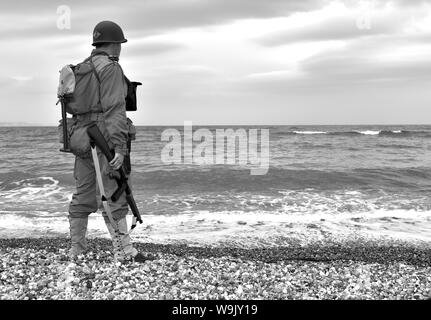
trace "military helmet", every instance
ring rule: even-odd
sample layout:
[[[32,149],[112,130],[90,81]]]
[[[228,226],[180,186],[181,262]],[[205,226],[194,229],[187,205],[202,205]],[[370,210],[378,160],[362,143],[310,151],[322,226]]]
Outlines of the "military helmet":
[[[128,41],[125,38],[122,30],[119,25],[111,21],[102,21],[97,24],[94,29],[93,34],[93,41],[92,45],[94,46],[101,43],[123,43]]]

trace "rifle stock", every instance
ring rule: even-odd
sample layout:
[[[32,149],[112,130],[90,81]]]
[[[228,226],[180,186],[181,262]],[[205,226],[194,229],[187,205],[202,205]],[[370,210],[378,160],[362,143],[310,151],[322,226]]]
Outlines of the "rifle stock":
[[[128,184],[128,179],[123,167],[118,170],[120,174],[120,178],[115,178],[119,188],[115,191],[111,197],[111,200],[116,202],[124,191],[126,194],[126,199],[129,206],[133,214],[139,223],[142,223],[142,220],[131,190]],[[88,135],[92,144],[97,146],[106,157],[109,163],[114,158],[115,154],[111,150],[108,145],[103,135],[100,131],[96,123],[92,123],[87,129]]]

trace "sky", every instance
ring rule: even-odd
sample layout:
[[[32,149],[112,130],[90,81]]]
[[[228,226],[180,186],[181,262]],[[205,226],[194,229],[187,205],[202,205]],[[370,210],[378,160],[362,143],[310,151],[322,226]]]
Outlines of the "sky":
[[[99,21],[112,20],[121,26],[128,41],[123,45],[120,62],[129,79],[144,83],[138,90],[138,111],[127,113],[136,125],[182,125],[186,120],[201,125],[223,125],[248,124],[252,125],[417,124],[431,124],[431,5],[427,1],[411,0],[328,1],[323,0],[216,0],[66,1],[16,1],[0,2],[0,124],[19,124],[56,125],[61,117],[60,108],[55,105],[59,71],[65,64],[77,64],[90,55],[93,29]]]

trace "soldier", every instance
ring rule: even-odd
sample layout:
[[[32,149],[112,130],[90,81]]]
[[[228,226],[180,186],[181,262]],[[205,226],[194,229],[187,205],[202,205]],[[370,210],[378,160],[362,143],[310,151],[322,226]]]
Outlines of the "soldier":
[[[127,42],[121,29],[116,23],[109,21],[102,21],[94,28],[92,45],[96,47],[87,60],[91,63],[95,75],[86,83],[86,89],[90,92],[88,107],[81,105],[79,114],[74,114],[73,118],[76,122],[73,127],[71,139],[71,146],[75,143],[75,149],[87,150],[75,156],[74,176],[76,183],[76,191],[73,195],[69,208],[69,216],[71,243],[70,256],[75,257],[87,250],[86,234],[89,215],[101,208],[104,219],[113,241],[114,249],[114,256],[117,261],[123,261],[133,259],[137,261],[144,261],[150,259],[141,254],[133,247],[130,237],[127,233],[127,227],[126,216],[128,212],[128,206],[124,192],[116,202],[109,201],[113,219],[121,234],[116,234],[105,211],[97,199],[96,192],[96,174],[94,164],[87,146],[88,142],[84,133],[80,137],[81,128],[85,128],[87,124],[95,121],[109,144],[115,152],[115,156],[109,164],[104,154],[97,152],[102,175],[102,179],[106,195],[108,200],[117,188],[117,184],[115,178],[116,172],[123,164],[124,160],[128,155],[128,145],[130,120],[126,118],[126,103],[127,87],[122,69],[118,62],[121,50],[121,44]]]

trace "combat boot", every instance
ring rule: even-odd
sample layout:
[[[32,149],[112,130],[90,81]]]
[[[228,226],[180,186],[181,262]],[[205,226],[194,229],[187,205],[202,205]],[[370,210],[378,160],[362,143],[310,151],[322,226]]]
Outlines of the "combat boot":
[[[127,229],[127,223],[126,218],[122,218],[119,220],[114,221],[117,225],[117,232],[114,228],[109,221],[108,217],[104,217],[106,225],[111,236],[112,241],[114,250],[114,256],[115,260],[120,262],[129,261],[138,255],[137,249],[133,247],[130,236]]]
[[[84,253],[87,249],[87,243],[86,236],[88,221],[88,217],[73,217],[69,216],[70,235],[71,241],[71,247],[69,251],[69,255],[72,259],[79,255]]]

